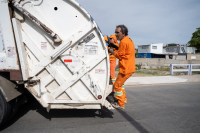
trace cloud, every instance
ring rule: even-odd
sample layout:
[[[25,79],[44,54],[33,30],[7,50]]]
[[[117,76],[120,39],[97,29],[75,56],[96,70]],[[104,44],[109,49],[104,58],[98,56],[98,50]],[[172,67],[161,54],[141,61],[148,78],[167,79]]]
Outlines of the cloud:
[[[186,44],[191,38],[192,34],[196,29],[196,28],[200,27],[200,0],[168,0],[170,1],[162,0],[127,0],[123,1],[119,0],[103,0],[99,1],[93,0],[75,0],[78,2],[91,14],[99,26],[103,34],[113,34],[115,29],[116,25],[120,24],[124,24],[128,27],[129,31],[129,35],[134,41],[135,45],[139,45],[153,43],[162,43],[166,44],[169,43],[173,43]]]

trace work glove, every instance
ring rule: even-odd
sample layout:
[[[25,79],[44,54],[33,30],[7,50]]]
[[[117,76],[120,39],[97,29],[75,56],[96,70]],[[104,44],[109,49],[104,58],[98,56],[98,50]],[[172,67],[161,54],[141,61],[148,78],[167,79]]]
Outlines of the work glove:
[[[115,49],[112,48],[108,49],[108,52],[112,54],[113,52],[114,54],[114,50]]]

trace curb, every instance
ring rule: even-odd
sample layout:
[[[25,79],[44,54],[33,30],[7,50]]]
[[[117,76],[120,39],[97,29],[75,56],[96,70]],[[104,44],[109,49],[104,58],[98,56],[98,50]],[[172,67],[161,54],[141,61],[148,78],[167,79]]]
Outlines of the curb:
[[[126,81],[124,85],[128,86],[143,85],[161,84],[165,84],[180,83],[200,83],[200,75],[185,75],[183,76],[161,76],[145,77],[131,77]]]

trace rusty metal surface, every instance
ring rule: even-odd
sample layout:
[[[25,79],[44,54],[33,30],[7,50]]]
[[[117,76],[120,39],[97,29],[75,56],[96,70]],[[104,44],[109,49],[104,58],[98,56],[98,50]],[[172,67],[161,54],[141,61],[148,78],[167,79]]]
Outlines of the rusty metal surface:
[[[16,81],[20,81],[23,80],[22,75],[20,71],[14,71],[10,72],[10,80]]]
[[[4,70],[0,70],[0,76],[2,72],[3,73],[6,72],[10,73],[10,80],[15,81],[19,81],[23,80],[22,77],[21,71],[20,70],[16,70],[2,69]]]
[[[15,2],[14,4],[14,8],[15,7],[30,19],[34,22],[36,23],[34,24],[36,24],[46,32],[53,37],[57,36],[56,35],[53,31],[44,24],[41,22],[39,20],[26,10],[22,8],[19,4]]]

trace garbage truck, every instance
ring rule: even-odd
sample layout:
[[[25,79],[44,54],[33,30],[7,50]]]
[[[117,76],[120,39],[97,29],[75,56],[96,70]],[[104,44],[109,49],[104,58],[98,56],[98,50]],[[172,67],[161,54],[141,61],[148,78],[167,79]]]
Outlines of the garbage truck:
[[[106,45],[101,32],[95,21],[86,10],[73,0],[0,0],[0,124],[2,124],[9,120],[16,112],[20,105],[26,103],[31,95],[45,108],[49,111],[52,109],[102,109],[103,106],[111,110],[112,106],[106,99],[112,90],[112,86],[109,85],[109,78],[110,70],[109,57]]]

